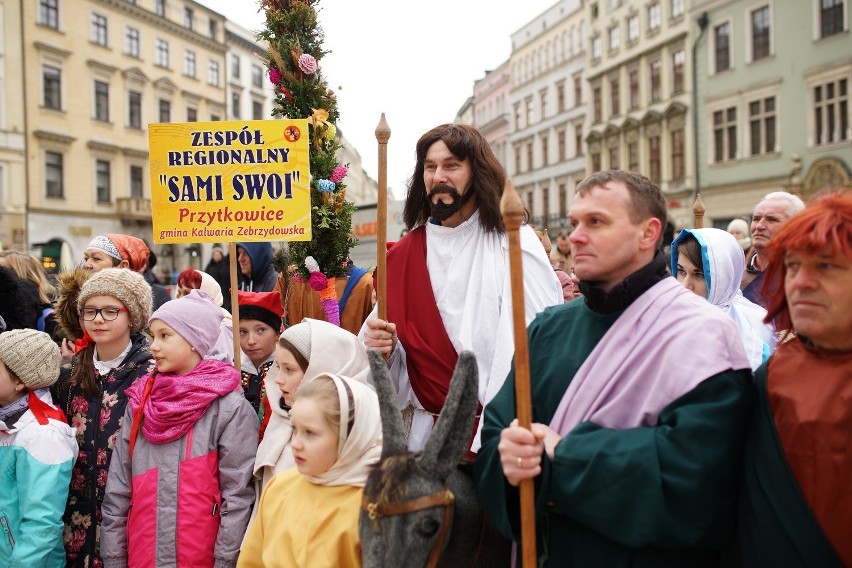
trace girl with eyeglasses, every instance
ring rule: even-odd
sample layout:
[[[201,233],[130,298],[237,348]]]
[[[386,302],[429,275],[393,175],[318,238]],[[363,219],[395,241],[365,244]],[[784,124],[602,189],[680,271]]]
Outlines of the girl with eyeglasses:
[[[100,540],[101,510],[111,458],[128,400],[126,390],[147,373],[153,363],[147,338],[142,332],[152,312],[151,288],[142,275],[124,268],[108,268],[95,273],[82,284],[78,294],[68,293],[61,301],[76,303],[78,320],[66,321],[74,311],[58,306],[61,324],[75,336],[82,337],[75,342],[75,355],[69,369],[63,369],[60,386],[56,389],[58,405],[62,408],[71,426],[75,428],[79,452],[73,468],[68,501],[63,519],[64,525],[63,536],[68,566],[102,566]]]

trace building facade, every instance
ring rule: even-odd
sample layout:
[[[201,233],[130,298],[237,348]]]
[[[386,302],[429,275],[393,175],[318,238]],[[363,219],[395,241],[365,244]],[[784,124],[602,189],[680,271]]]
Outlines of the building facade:
[[[230,21],[225,22],[225,39],[228,49],[226,68],[227,79],[226,86],[227,114],[229,120],[260,120],[272,118],[272,111],[274,104],[274,89],[267,77],[264,60],[267,46],[266,42],[256,40],[254,33]]]
[[[510,129],[509,100],[511,87],[510,70],[510,62],[506,61],[497,68],[486,72],[485,76],[474,83],[473,106],[473,123],[486,139],[495,155],[504,168],[508,172],[508,164],[509,148],[508,137]]]
[[[24,89],[20,78],[24,76],[23,61],[21,57],[21,3],[17,0],[0,0],[0,75],[0,248],[24,248],[26,244],[25,219],[27,200],[26,190],[25,137],[26,126],[24,110]]]
[[[151,201],[147,129],[148,123],[218,120],[225,119],[225,17],[191,0],[36,0],[23,2],[23,50],[28,186],[27,248],[38,250],[40,242],[52,250],[61,245],[71,252],[62,262],[68,264],[79,262],[85,247],[94,235],[109,232],[132,234],[151,242]],[[197,255],[189,247],[160,252],[176,266],[188,266]]]
[[[531,215],[532,224],[553,234],[568,225],[567,212],[573,198],[574,188],[586,175],[586,162],[584,156],[584,123],[586,116],[584,35],[586,18],[580,0],[560,0],[512,35],[512,52],[509,63],[511,84],[509,102],[511,110],[509,142],[508,173]]]
[[[702,199],[706,208],[705,225],[724,227],[734,216],[749,219],[755,205],[770,191],[793,191],[806,199],[829,187],[852,187],[852,37],[850,33],[849,0],[812,0],[792,2],[777,0],[697,1],[691,12],[694,18],[707,14],[707,30],[699,45],[696,64],[699,90],[699,167]]]
[[[686,0],[653,0],[643,3],[620,0],[596,0],[585,3],[589,28],[587,58],[587,74],[590,99],[586,116],[589,170],[616,169],[638,171],[658,183],[668,200],[670,218],[677,227],[687,224],[691,211],[691,197],[695,183],[693,151],[694,137],[690,45],[690,35],[693,25],[686,12]]]

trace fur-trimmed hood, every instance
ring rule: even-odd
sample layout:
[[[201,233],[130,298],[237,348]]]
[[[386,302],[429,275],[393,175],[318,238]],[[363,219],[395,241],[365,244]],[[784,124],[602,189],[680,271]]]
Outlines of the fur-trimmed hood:
[[[77,302],[81,288],[91,275],[88,271],[79,268],[73,270],[65,271],[58,274],[56,280],[57,296],[54,303],[55,313],[55,321],[64,335],[72,339],[81,339],[84,333],[79,321]]]

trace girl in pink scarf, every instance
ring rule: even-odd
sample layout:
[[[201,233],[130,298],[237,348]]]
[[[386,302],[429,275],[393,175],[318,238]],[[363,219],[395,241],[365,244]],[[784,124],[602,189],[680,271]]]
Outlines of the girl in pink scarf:
[[[116,443],[103,505],[102,554],[105,566],[152,566],[157,565],[234,566],[255,496],[250,484],[256,448],[258,422],[256,414],[241,392],[238,371],[225,362],[205,358],[218,338],[223,313],[209,295],[197,289],[186,296],[165,304],[151,316],[149,323],[153,339],[151,350],[157,369],[127,390],[129,402],[120,437]]]

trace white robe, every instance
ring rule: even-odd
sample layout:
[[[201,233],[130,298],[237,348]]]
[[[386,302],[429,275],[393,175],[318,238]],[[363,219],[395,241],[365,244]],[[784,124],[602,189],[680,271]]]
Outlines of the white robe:
[[[427,268],[438,309],[449,337],[457,352],[468,350],[476,355],[479,373],[479,402],[484,406],[495,396],[502,386],[510,369],[514,348],[508,242],[507,234],[487,233],[480,227],[478,210],[467,220],[455,229],[429,223],[426,227]],[[520,228],[525,300],[525,317],[527,325],[546,307],[563,303],[562,289],[541,243],[529,225]],[[404,346],[398,342],[389,360],[390,374],[398,391],[400,409],[404,410],[411,405],[415,409],[409,437],[409,449],[416,451],[423,449],[434,424],[433,416],[424,410],[410,385]],[[470,449],[475,452],[480,448],[481,423]],[[359,334],[363,341],[366,323]],[[376,309],[368,318],[378,317]]]

